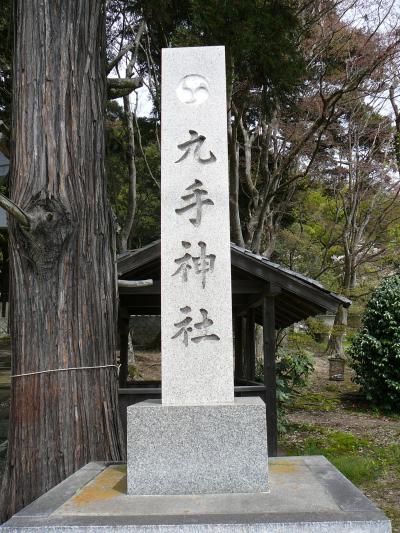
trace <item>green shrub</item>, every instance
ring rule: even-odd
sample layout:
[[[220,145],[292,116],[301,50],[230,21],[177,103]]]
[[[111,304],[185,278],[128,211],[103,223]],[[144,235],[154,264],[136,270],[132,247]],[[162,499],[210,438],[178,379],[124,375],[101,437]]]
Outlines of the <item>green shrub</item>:
[[[362,320],[362,328],[353,338],[348,351],[351,359],[350,363],[355,371],[354,381],[360,385],[368,400],[386,410],[400,411],[400,273],[384,280],[372,295],[365,309]]]
[[[143,377],[139,370],[137,366],[133,365],[129,365],[128,368],[128,380],[130,381],[141,380]]]
[[[311,353],[303,349],[294,349],[278,348],[276,356],[276,381],[277,393],[278,415],[278,428],[281,433],[286,429],[286,423],[284,415],[284,408],[292,403],[294,394],[307,384],[307,380],[314,369],[313,360]],[[264,366],[262,360],[257,360],[256,367],[256,381],[260,382],[264,382]]]

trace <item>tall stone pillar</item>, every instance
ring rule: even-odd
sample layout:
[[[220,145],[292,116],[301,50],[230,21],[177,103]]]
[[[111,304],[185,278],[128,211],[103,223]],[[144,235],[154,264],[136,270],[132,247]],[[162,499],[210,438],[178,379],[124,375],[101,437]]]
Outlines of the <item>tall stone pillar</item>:
[[[231,271],[229,227],[229,198],[225,61],[224,47],[166,48],[162,56],[161,254],[162,402],[148,401],[128,407],[128,493],[133,494],[182,494],[268,491],[265,404],[258,398],[234,398]]]

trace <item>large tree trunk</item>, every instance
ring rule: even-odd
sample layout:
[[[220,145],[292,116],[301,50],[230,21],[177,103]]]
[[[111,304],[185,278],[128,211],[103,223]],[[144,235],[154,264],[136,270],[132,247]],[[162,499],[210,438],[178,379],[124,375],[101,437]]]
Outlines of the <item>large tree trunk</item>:
[[[11,199],[24,210],[30,219],[30,229],[24,229],[10,219],[12,375],[12,384],[8,455],[2,490],[4,519],[36,498],[86,463],[93,460],[120,460],[124,454],[117,408],[117,376],[114,353],[116,304],[113,225],[105,192],[103,114],[105,99],[104,1],[83,0],[15,0],[15,31],[13,109],[13,137],[15,144],[11,190]],[[57,371],[66,367],[78,370]]]

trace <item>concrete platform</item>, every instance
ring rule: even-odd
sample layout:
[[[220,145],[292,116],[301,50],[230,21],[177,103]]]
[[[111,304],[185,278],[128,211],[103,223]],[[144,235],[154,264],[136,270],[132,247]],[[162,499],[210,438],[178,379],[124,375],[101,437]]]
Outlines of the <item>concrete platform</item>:
[[[126,494],[126,465],[121,463],[90,463],[59,485],[18,513],[0,528],[3,532],[56,532],[61,531],[88,532],[181,533],[315,533],[391,533],[390,521],[366,497],[322,456],[302,457],[272,458],[269,462],[271,492],[254,494],[219,494],[140,496]]]

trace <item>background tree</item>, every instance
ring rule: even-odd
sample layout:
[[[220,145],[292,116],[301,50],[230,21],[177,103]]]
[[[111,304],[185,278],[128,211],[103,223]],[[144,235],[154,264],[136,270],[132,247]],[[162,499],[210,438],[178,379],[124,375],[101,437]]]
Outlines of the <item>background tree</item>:
[[[117,386],[114,345],[116,304],[113,224],[106,195],[103,118],[105,101],[105,79],[104,2],[77,0],[23,2],[16,0],[14,4],[15,33],[13,93],[13,141],[15,145],[12,162],[11,205],[2,200],[3,206],[9,209],[10,219],[12,309],[11,313],[12,363],[12,384],[7,463],[2,488],[2,516],[3,520],[91,460],[121,460],[124,450],[117,409]],[[57,371],[70,368],[78,370]]]
[[[388,247],[395,247],[392,228],[396,225],[398,208],[396,183],[391,183],[393,156],[388,147],[392,133],[388,119],[376,112],[379,101],[387,101],[387,89],[393,77],[388,66],[398,57],[399,39],[393,2],[381,2],[373,6],[357,1],[231,3],[199,1],[171,2],[162,6],[151,0],[120,0],[137,26],[145,24],[135,67],[152,97],[156,139],[158,139],[161,47],[224,44],[226,48],[228,81],[228,117],[232,240],[266,256],[279,257],[286,242],[277,244],[277,236],[286,230],[296,216],[310,206],[322,217],[317,232],[314,223],[308,225],[308,235],[315,248],[320,248],[319,261],[310,260],[309,249],[303,244],[304,224],[296,224],[303,237],[290,241],[295,257],[302,247],[309,256],[297,268],[327,282],[330,288],[355,296],[356,274],[374,270],[373,263],[388,261]],[[344,311],[341,307],[336,317],[338,336],[332,336],[330,350],[341,353],[345,321]],[[310,203],[312,190],[320,191],[322,206]],[[340,157],[334,158],[335,151],[339,151]],[[358,109],[351,114],[352,106]]]
[[[357,285],[357,276],[364,265],[370,265],[380,260],[386,251],[386,245],[389,238],[389,228],[399,221],[399,205],[400,181],[394,178],[395,162],[391,156],[393,133],[389,118],[378,115],[372,105],[366,105],[362,97],[358,101],[353,99],[337,124],[333,135],[336,139],[331,150],[332,158],[331,162],[326,161],[326,168],[323,174],[330,192],[336,201],[341,229],[339,238],[343,253],[341,263],[343,267],[340,278],[340,292],[352,296]],[[333,354],[343,355],[343,336],[347,322],[347,310],[339,308],[335,321],[336,330],[331,336],[327,351]]]
[[[117,102],[113,101],[107,105],[106,122],[106,171],[108,179],[108,187],[109,197],[118,220],[120,226],[127,223],[128,217],[132,222],[131,230],[125,245],[130,249],[142,246],[160,238],[160,153],[158,143],[155,139],[155,129],[157,125],[152,118],[138,117],[133,113],[136,151],[134,157],[134,161],[137,177],[135,188],[136,206],[133,216],[128,207],[132,197],[129,192],[132,182],[129,178],[129,167],[128,162],[131,154],[124,110]]]
[[[136,67],[148,88],[153,100],[155,118],[159,121],[161,47],[225,44],[227,59],[228,126],[229,136],[231,228],[233,241],[269,256],[274,252],[276,237],[286,212],[290,210],[297,185],[312,168],[318,158],[321,143],[327,127],[341,115],[338,105],[342,99],[364,86],[370,88],[382,72],[382,66],[392,58],[398,44],[398,36],[395,31],[387,31],[382,38],[381,28],[393,7],[382,2],[373,16],[363,18],[361,2],[246,2],[208,2],[193,0],[182,2],[170,2],[162,6],[151,0],[125,0],[125,9],[131,12],[135,20],[144,22],[145,29]]]
[[[113,147],[109,154],[117,154],[119,145],[119,152],[126,165],[126,172],[118,163],[119,175],[111,164],[111,158],[107,167],[113,206],[117,216],[120,229],[117,236],[118,251],[122,252],[133,246],[136,235],[141,243],[146,236],[140,234],[142,229],[146,235],[147,222],[151,223],[153,218],[159,228],[159,192],[160,188],[159,171],[154,166],[154,147],[160,156],[157,121],[150,117],[146,120],[139,119],[137,115],[139,100],[138,94],[131,95],[127,90],[122,97],[122,109],[117,111],[118,105],[109,106],[111,111],[108,116],[109,131],[119,132],[117,135],[109,135],[114,141],[118,138],[121,142],[117,143],[113,142]],[[113,0],[108,2],[107,30],[108,40],[107,44],[108,56],[107,73],[117,73],[119,78],[125,73],[125,80],[136,79],[138,87],[145,83],[149,88],[148,79],[142,76],[143,72],[139,68],[139,52],[143,55],[148,37],[147,27],[144,19],[136,12],[131,10],[128,3],[123,0]],[[153,142],[143,144],[142,124],[146,131],[143,136],[148,137],[147,132],[149,128],[155,135]],[[142,214],[144,206],[157,212],[154,217]],[[113,125],[112,118],[116,112],[118,119]],[[116,194],[116,183],[119,183],[120,193]],[[145,169],[138,168],[141,162],[145,163]],[[145,203],[138,202],[138,199],[145,199]],[[152,191],[156,185],[156,194]]]
[[[0,89],[0,151],[8,157],[10,156],[9,145],[10,139],[11,117],[11,66],[12,60],[11,56],[12,45],[12,34],[10,21],[11,19],[11,2],[8,0],[1,0],[0,3]]]

